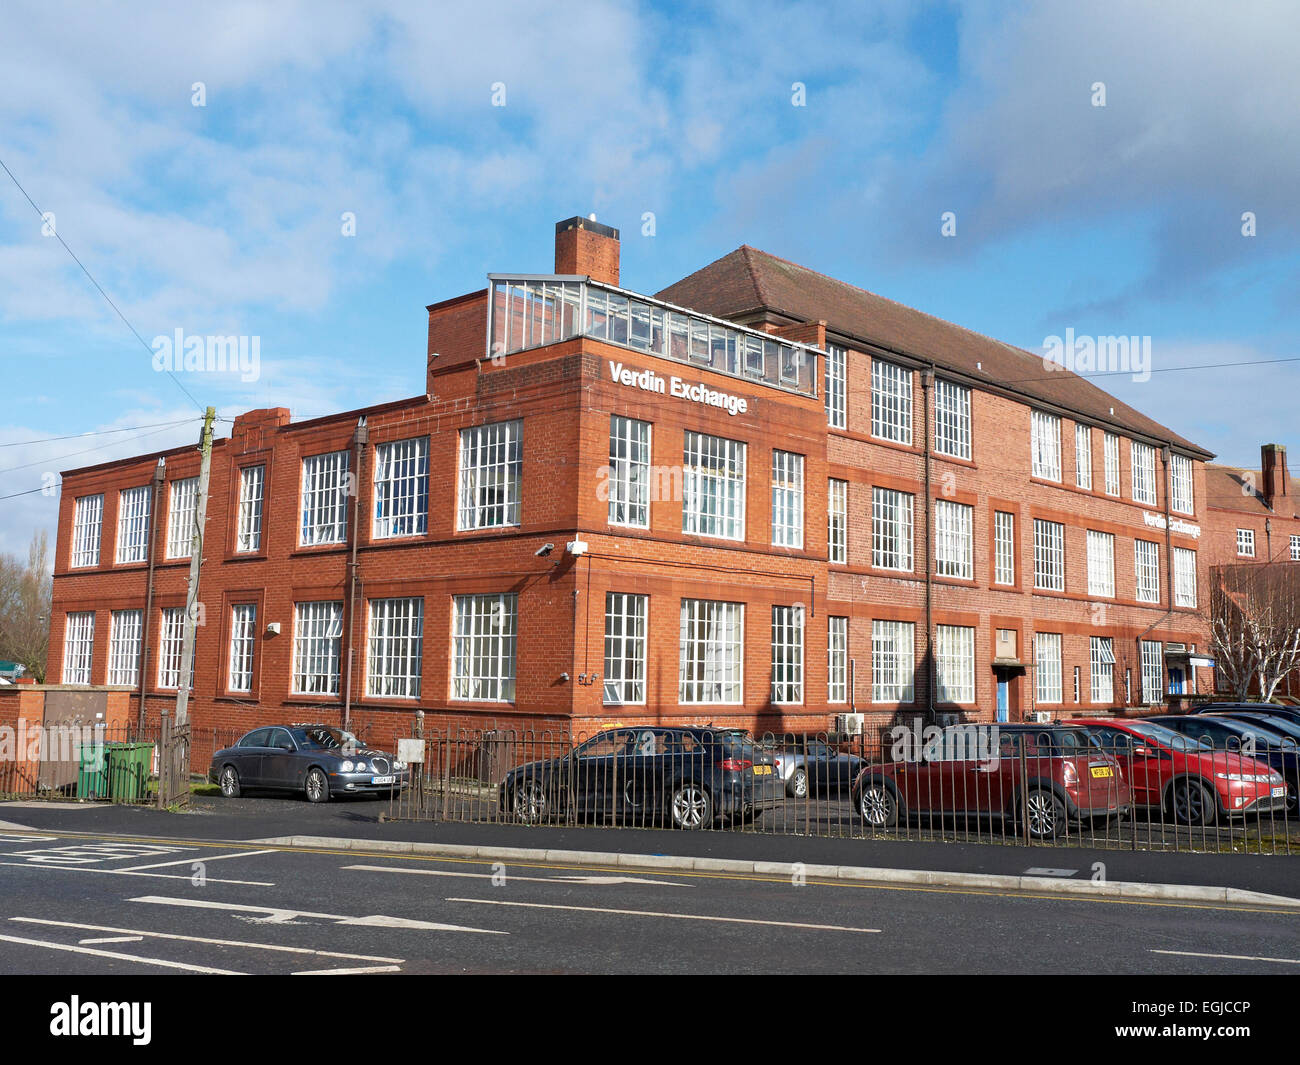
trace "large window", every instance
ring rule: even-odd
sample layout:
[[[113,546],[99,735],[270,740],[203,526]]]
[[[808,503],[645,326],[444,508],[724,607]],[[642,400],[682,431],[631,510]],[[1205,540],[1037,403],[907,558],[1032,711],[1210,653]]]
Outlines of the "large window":
[[[1041,704],[1056,704],[1063,702],[1062,675],[1061,634],[1040,633],[1035,635],[1035,655],[1036,701]]]
[[[1142,701],[1146,704],[1157,704],[1163,702],[1163,646],[1161,642],[1142,640],[1141,645],[1141,665]]]
[[[994,517],[995,558],[994,579],[995,583],[1001,585],[1013,585],[1015,581],[1015,558],[1014,513],[997,511]]]
[[[1193,608],[1197,606],[1196,552],[1192,550],[1174,547],[1173,551],[1175,599],[1175,606]]]
[[[1091,490],[1092,486],[1092,466],[1091,429],[1088,425],[1075,424],[1076,487]]]
[[[1300,561],[1300,535],[1291,535],[1289,539],[1290,557],[1291,561]]]
[[[428,437],[419,437],[378,445],[375,451],[373,537],[377,539],[423,535],[427,530],[428,506]]]
[[[455,633],[453,655],[453,699],[512,702],[516,696],[517,594],[502,594],[455,596]]]
[[[185,616],[185,610],[182,606],[162,609],[159,644],[158,683],[159,688],[179,689],[183,660],[183,647]],[[192,660],[190,683],[192,688],[194,662]]]
[[[71,567],[91,567],[99,565],[104,496],[102,494],[80,497],[75,501],[72,549],[70,563]]]
[[[198,496],[198,477],[193,477],[171,482],[168,518],[168,531],[165,556],[170,559],[192,557],[192,538],[195,530]]]
[[[1041,519],[1034,519],[1034,541],[1035,587],[1043,590],[1065,591],[1064,547],[1064,528],[1062,524]]]
[[[237,604],[232,607],[229,662],[228,667],[228,690],[232,692],[251,692],[252,686],[256,632],[256,604]]]
[[[1107,495],[1119,496],[1121,489],[1120,460],[1120,440],[1117,435],[1108,432],[1103,435],[1104,456],[1105,491]]]
[[[1159,556],[1159,547],[1157,543],[1140,540],[1135,540],[1135,558],[1136,598],[1138,602],[1149,603],[1158,603],[1160,599]]]
[[[347,515],[349,456],[347,450],[307,457],[302,460],[300,546],[308,546],[324,544],[343,543],[347,535]]]
[[[1087,530],[1088,591],[1090,596],[1113,597],[1115,593],[1114,584],[1114,535],[1092,530]]]
[[[681,605],[679,676],[679,702],[687,703],[739,704],[742,700],[743,654],[743,603],[683,599]]]
[[[1061,476],[1060,418],[1055,415],[1035,410],[1031,414],[1031,432],[1032,476],[1058,482]]]
[[[911,703],[914,697],[915,625],[908,622],[874,620],[872,630],[872,703]]]
[[[423,599],[419,597],[372,599],[369,604],[368,657],[367,664],[367,695],[417,699],[420,695],[422,667]]]
[[[935,505],[936,575],[968,579],[973,579],[973,538],[972,533],[973,507],[940,499]]]
[[[959,626],[937,625],[936,632],[937,701],[947,703],[970,703],[975,701],[975,661],[974,656],[975,628]]]
[[[150,495],[151,490],[148,485],[125,490],[120,493],[118,519],[116,552],[115,559],[119,563],[147,562],[148,550]]]
[[[1113,639],[1108,637],[1095,637],[1090,637],[1090,669],[1091,675],[1090,698],[1092,703],[1096,704],[1113,702],[1114,696],[1113,670],[1114,666]]]
[[[265,487],[265,467],[261,465],[243,467],[240,471],[240,480],[236,553],[258,552],[261,547],[263,516],[263,502]]]
[[[878,568],[907,571],[911,571],[913,567],[912,538],[913,518],[913,495],[884,488],[872,487],[872,565]]]
[[[936,379],[934,386],[935,418],[935,452],[941,454],[969,460],[971,456],[971,389],[946,380]]]
[[[293,678],[292,690],[298,694],[338,694],[340,687],[339,661],[341,641],[343,604],[339,601],[321,601],[296,603],[295,622]]]
[[[647,596],[607,591],[605,609],[604,669],[604,703],[613,705],[642,704],[646,702],[645,676],[646,672]]]
[[[831,563],[843,564],[847,562],[847,498],[848,482],[831,478],[828,482],[828,558]]]
[[[1154,450],[1151,446],[1132,440],[1131,445],[1132,477],[1132,497],[1136,502],[1149,505],[1156,505],[1156,496],[1154,462]]]
[[[460,436],[459,497],[459,530],[471,530],[520,524],[522,465],[522,421],[517,420],[462,430]]]
[[[843,616],[830,616],[828,620],[828,703],[846,703],[848,698],[847,687],[848,668],[847,664],[848,618]]]
[[[872,358],[872,435],[877,438],[910,445],[912,441],[911,430],[911,371],[905,367],[876,358]]]
[[[779,450],[774,450],[772,460],[771,503],[771,529],[772,545],[791,548],[803,548],[803,536],[804,456]]]
[[[803,650],[804,610],[802,606],[772,606],[771,659],[771,699],[774,704],[794,704],[803,702]]]
[[[846,427],[846,349],[837,345],[828,345],[825,363],[825,403],[828,427],[842,429]]]
[[[139,684],[139,662],[142,637],[143,611],[136,609],[112,611],[111,616],[109,655],[107,683],[111,685],[124,685],[135,687]]]
[[[735,540],[744,540],[746,444],[687,430],[684,442],[682,532]]]
[[[1236,540],[1237,554],[1240,556],[1251,557],[1255,557],[1255,539],[1253,530],[1237,528],[1236,533]]]
[[[66,615],[64,644],[63,684],[90,685],[93,657],[95,612],[71,612]]]
[[[651,423],[615,415],[611,417],[609,451],[608,520],[611,525],[649,528],[651,436]]]
[[[1170,464],[1170,506],[1172,510],[1189,515],[1194,513],[1193,482],[1193,469],[1191,457],[1172,453]]]

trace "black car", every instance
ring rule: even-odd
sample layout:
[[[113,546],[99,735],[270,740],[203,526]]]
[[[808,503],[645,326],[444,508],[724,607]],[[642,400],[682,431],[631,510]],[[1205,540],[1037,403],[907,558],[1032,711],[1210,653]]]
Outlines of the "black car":
[[[310,802],[323,802],[342,794],[388,794],[406,787],[409,782],[409,768],[386,752],[363,746],[352,733],[327,724],[259,727],[242,737],[233,747],[215,752],[207,775],[210,782],[219,784],[224,797],[237,798],[244,788],[263,788],[303,792]]]
[[[772,757],[743,733],[708,727],[665,728],[649,726],[603,730],[561,757],[524,764],[510,771],[502,780],[500,802],[504,813],[528,824],[571,815],[585,824],[605,819],[647,825],[667,823],[682,829],[702,829],[725,821],[742,822],[753,820],[783,800],[782,785]]]
[[[778,773],[785,784],[787,795],[796,798],[804,798],[811,794],[839,795],[847,793],[865,764],[863,759],[855,755],[840,752],[820,737],[794,734],[789,734],[763,744],[773,752]]]
[[[1190,713],[1198,716],[1207,714],[1216,715],[1258,714],[1278,718],[1300,724],[1300,709],[1273,703],[1239,702],[1237,703],[1208,703],[1194,708]]]
[[[1216,749],[1242,753],[1266,763],[1284,777],[1288,784],[1286,811],[1289,817],[1297,813],[1297,792],[1300,787],[1300,749],[1295,738],[1278,729],[1270,728],[1266,721],[1201,714],[1191,715],[1161,715],[1146,719],[1183,734],[1200,744]]]

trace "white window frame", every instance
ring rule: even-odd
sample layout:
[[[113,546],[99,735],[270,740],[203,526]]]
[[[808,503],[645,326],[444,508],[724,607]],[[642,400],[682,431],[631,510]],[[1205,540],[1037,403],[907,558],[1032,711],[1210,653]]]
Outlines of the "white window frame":
[[[1158,543],[1138,539],[1134,540],[1135,572],[1135,597],[1138,603],[1160,603],[1160,571],[1159,560],[1160,548]]]
[[[938,377],[934,383],[935,423],[935,437],[934,448],[936,453],[964,460],[971,460],[971,390],[965,386]]]
[[[1236,539],[1237,555],[1241,557],[1256,557],[1254,530],[1239,528],[1236,531]]]
[[[874,486],[872,490],[872,565],[876,568],[904,572],[913,572],[913,529],[914,497],[910,493]]]
[[[1175,607],[1195,608],[1197,604],[1197,576],[1196,572],[1197,552],[1187,548],[1173,547]]]
[[[1163,646],[1161,642],[1142,640],[1141,645],[1141,668],[1142,700],[1145,705],[1164,704],[1164,673]]]
[[[428,524],[429,462],[429,437],[420,436],[376,445],[374,467],[372,537],[377,540],[426,535]]]
[[[846,426],[846,390],[847,368],[847,349],[838,345],[828,344],[826,349],[825,386],[825,401],[828,427],[843,430]]]
[[[70,568],[83,568],[99,566],[101,545],[104,495],[98,494],[76,498],[74,506],[74,517]]]
[[[745,539],[746,447],[744,442],[688,430],[684,435],[683,455],[682,532],[694,535],[737,541]]]
[[[938,500],[935,504],[935,575],[960,579],[973,579],[973,518],[974,510],[972,506],[947,500]]]
[[[493,423],[461,430],[458,469],[458,531],[516,526],[521,523],[522,464],[522,420]]]
[[[1015,516],[1014,512],[994,511],[994,583],[1003,586],[1013,586],[1015,582],[1016,563],[1015,540]]]
[[[183,664],[183,649],[184,629],[186,612],[184,607],[162,608],[159,632],[157,684],[160,689],[178,690],[181,671]],[[191,690],[193,683],[194,661],[192,661],[190,684]]]
[[[253,603],[232,604],[227,681],[227,691],[245,693],[252,691],[257,629],[257,605]]]
[[[144,562],[148,561],[151,494],[151,486],[145,485],[122,490],[119,499],[115,561],[120,564]]]
[[[1105,432],[1103,436],[1104,464],[1105,492],[1108,496],[1119,497],[1121,493],[1120,446],[1120,439],[1117,434]]]
[[[1090,491],[1092,487],[1091,427],[1087,425],[1076,423],[1075,432],[1076,487]]]
[[[832,478],[828,482],[828,502],[827,506],[828,524],[828,561],[833,564],[847,564],[847,507],[848,481]]]
[[[873,356],[871,374],[872,437],[910,446],[912,442],[912,371],[907,367]]]
[[[650,519],[652,424],[648,422],[612,414],[610,421],[608,499],[608,524],[622,527],[649,528]]]
[[[1115,597],[1114,545],[1116,540],[1113,534],[1092,530],[1087,531],[1088,595],[1109,598]]]
[[[303,457],[301,461],[301,478],[299,546],[312,546],[343,543],[347,540],[349,472],[350,454],[345,450]]]
[[[1191,457],[1171,452],[1169,476],[1170,510],[1189,515],[1194,514],[1193,465]]]
[[[1031,468],[1033,477],[1060,483],[1062,478],[1061,469],[1061,444],[1060,429],[1061,419],[1056,415],[1037,410],[1031,410]]]
[[[1291,561],[1300,561],[1300,535],[1291,534],[1289,538],[1290,555]]]
[[[236,544],[236,553],[257,553],[261,548],[263,513],[263,505],[265,490],[265,464],[240,467],[240,481],[238,511],[238,524]]]
[[[1095,704],[1110,703],[1114,701],[1114,664],[1113,637],[1090,636],[1090,703]]]
[[[775,449],[772,453],[771,488],[771,546],[799,549],[803,547],[804,477],[804,455]]]
[[[421,695],[424,601],[422,597],[399,597],[368,600],[366,696],[417,700]]]
[[[1056,633],[1035,633],[1035,703],[1051,705],[1063,703],[1062,636]]]
[[[682,599],[679,638],[679,704],[740,705],[743,701],[744,645],[744,604],[711,600]]]
[[[848,616],[828,616],[828,702],[838,704],[848,702]]]
[[[773,605],[771,617],[771,701],[777,705],[794,705],[803,703],[803,678],[804,608],[799,605]]]
[[[456,596],[454,600],[452,700],[513,703],[516,696],[518,597],[514,592]]]
[[[648,596],[635,594],[609,591],[606,595],[605,613],[603,701],[605,705],[645,705],[646,699]]]
[[[62,684],[90,685],[92,676],[94,641],[95,611],[76,611],[65,614]]]
[[[1034,585],[1036,589],[1060,592],[1065,591],[1064,524],[1043,519],[1034,518]]]
[[[1134,440],[1131,444],[1131,479],[1132,497],[1134,501],[1146,505],[1155,506],[1157,501],[1155,474],[1155,450],[1150,445]]]
[[[168,512],[168,527],[165,556],[169,559],[191,558],[192,552],[192,541],[197,514],[199,478],[196,476],[172,481],[170,485]]]
[[[293,666],[291,691],[295,694],[336,695],[340,692],[340,660],[343,608],[343,601],[304,601],[295,603]]]
[[[872,622],[872,703],[909,704],[914,701],[915,658],[915,624],[910,622],[878,620]]]
[[[110,632],[107,683],[111,685],[121,685],[138,688],[140,653],[142,641],[143,611],[139,609],[112,610],[110,617]]]
[[[975,699],[975,631],[973,627],[945,625],[937,625],[935,630],[936,692],[936,701],[942,703],[973,703]]]

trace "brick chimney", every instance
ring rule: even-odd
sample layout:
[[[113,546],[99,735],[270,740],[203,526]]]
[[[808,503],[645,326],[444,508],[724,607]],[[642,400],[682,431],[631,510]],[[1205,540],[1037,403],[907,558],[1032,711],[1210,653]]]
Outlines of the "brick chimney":
[[[292,414],[288,408],[277,407],[252,410],[238,416],[234,419],[231,437],[237,454],[244,454],[265,448],[267,438],[279,428],[289,424]]]
[[[587,218],[576,216],[556,224],[555,249],[555,273],[588,276],[594,280],[615,286],[619,285],[620,234],[618,230]]]
[[[1261,493],[1269,508],[1284,516],[1293,516],[1294,506],[1289,489],[1289,480],[1285,447],[1277,444],[1264,444],[1261,448]]]

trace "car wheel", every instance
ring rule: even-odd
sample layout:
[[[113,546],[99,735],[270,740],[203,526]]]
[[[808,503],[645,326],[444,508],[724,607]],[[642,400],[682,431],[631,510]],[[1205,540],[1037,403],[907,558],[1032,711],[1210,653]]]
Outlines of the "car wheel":
[[[545,790],[541,784],[535,781],[527,781],[514,790],[512,801],[512,808],[516,819],[525,824],[538,824],[545,820],[548,810],[548,803]]]
[[[229,799],[238,798],[241,793],[240,783],[238,774],[234,767],[227,765],[222,770],[219,779],[220,788],[222,796]]]
[[[1052,839],[1064,832],[1066,825],[1066,811],[1063,801],[1053,792],[1046,789],[1036,789],[1029,792],[1025,804],[1025,815],[1030,837],[1037,839]]]
[[[864,822],[874,828],[885,828],[894,827],[898,821],[898,803],[893,790],[879,780],[864,784],[859,803],[859,809]]]
[[[330,795],[329,785],[325,773],[319,767],[314,767],[308,771],[305,782],[305,791],[308,801],[314,803],[328,802]]]
[[[1300,807],[1300,774],[1287,781],[1287,791],[1285,813],[1286,818],[1295,818]]]
[[[671,814],[673,826],[677,828],[693,830],[711,825],[713,818],[712,800],[708,792],[698,784],[686,783],[677,786],[673,792],[671,802]]]
[[[787,793],[793,798],[807,798],[809,789],[807,771],[802,767],[798,767],[793,772],[787,786]]]
[[[1199,826],[1213,824],[1218,816],[1215,800],[1203,784],[1193,780],[1180,780],[1175,783],[1171,791],[1170,804],[1172,814],[1177,823],[1192,826]]]

